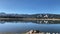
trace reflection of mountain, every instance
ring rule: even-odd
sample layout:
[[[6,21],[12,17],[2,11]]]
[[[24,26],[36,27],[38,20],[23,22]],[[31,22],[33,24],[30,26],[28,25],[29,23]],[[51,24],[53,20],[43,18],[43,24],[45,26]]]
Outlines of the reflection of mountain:
[[[40,21],[36,20],[30,21],[32,20],[28,21],[26,20],[22,21],[24,20],[20,21],[0,21],[1,24],[8,23],[29,23],[30,22],[38,24],[60,24],[60,21],[54,21],[50,20],[52,21],[44,20],[38,20]]]
[[[30,22],[40,24],[60,24],[60,21],[56,21],[50,20],[51,21],[45,20],[38,20],[40,21],[36,20],[34,21],[24,21],[26,22]]]
[[[37,21],[34,23],[43,24],[60,24],[60,21],[54,21],[50,20],[52,21],[44,20],[40,20],[42,21]]]

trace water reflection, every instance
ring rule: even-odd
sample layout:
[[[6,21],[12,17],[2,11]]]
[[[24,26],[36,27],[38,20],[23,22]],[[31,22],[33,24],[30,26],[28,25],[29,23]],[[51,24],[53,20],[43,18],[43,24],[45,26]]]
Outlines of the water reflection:
[[[36,23],[43,24],[60,24],[60,21],[55,21],[51,20],[47,21],[49,20],[42,20],[44,21],[41,20],[36,22]]]
[[[3,24],[7,22],[7,23],[11,22],[9,23],[19,23],[17,22],[22,23],[29,23],[30,22],[38,24],[60,24],[60,20],[56,21],[57,20],[53,21],[55,20],[28,20],[30,21],[24,20],[25,21],[22,20],[20,21],[0,21],[1,24]]]
[[[60,21],[49,21],[45,20],[43,21],[41,20],[37,21],[39,20],[30,21],[32,20],[28,21],[24,20],[26,21],[0,21],[1,25],[0,23],[0,32],[27,32],[31,30],[38,30],[42,32],[60,32]]]

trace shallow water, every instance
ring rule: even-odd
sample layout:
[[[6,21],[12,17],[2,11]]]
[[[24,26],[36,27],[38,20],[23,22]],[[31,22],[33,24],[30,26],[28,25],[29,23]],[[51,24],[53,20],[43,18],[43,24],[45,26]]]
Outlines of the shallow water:
[[[38,30],[44,32],[60,32],[60,24],[56,24],[55,22],[55,25],[53,21],[52,23],[54,24],[50,24],[49,22],[46,23],[42,21],[41,24],[39,20],[39,22],[35,21],[0,21],[0,32],[20,32],[20,33],[29,31],[30,30]]]

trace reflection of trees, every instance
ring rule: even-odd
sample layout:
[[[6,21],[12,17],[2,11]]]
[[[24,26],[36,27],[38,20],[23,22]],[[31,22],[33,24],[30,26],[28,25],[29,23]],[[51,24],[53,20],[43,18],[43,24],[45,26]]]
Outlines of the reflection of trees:
[[[4,21],[0,21],[1,25],[2,24],[6,23]]]

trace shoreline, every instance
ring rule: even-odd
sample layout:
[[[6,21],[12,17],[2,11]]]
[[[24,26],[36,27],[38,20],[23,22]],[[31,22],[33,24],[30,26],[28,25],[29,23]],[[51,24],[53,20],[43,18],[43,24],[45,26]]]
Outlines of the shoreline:
[[[56,18],[52,19],[54,18],[49,19],[51,18],[46,19],[42,19],[34,18],[0,18],[0,21],[4,20],[2,21],[7,20],[18,20],[16,21],[21,20],[58,20],[59,22],[60,19],[54,19]]]

